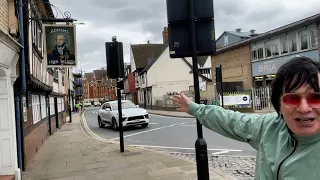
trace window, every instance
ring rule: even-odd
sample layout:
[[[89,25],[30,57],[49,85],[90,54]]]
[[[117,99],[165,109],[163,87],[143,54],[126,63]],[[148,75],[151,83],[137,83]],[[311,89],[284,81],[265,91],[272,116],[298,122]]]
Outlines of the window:
[[[310,36],[311,48],[317,48],[318,47],[318,43],[317,30],[311,30],[310,32]]]
[[[289,52],[296,52],[297,50],[297,45],[296,34],[294,33],[295,34],[288,35],[288,40],[289,48]]]
[[[263,59],[264,58],[263,53],[263,48],[262,47],[258,49],[257,50],[258,59]]]
[[[41,122],[41,118],[40,103],[40,99],[39,95],[32,95],[32,103],[33,119],[33,124],[35,124],[39,122],[40,120]]]
[[[46,97],[44,96],[40,96],[41,104],[41,119],[43,119],[47,116],[46,105]]]
[[[276,42],[276,44],[273,44],[272,47],[272,55],[274,56],[278,56],[280,53],[279,46]]]
[[[300,45],[301,50],[304,50],[309,49],[309,41],[308,34],[305,32],[300,32],[302,33],[299,33],[300,40],[300,44],[301,46]]]
[[[252,47],[253,51],[252,52],[252,60],[254,60],[263,59],[264,57],[263,45],[258,45],[258,47]]]
[[[287,36],[280,38],[281,44],[281,54],[287,54],[289,51],[289,44],[287,38]]]
[[[50,97],[49,99],[50,103],[50,115],[54,115],[55,113],[54,101],[54,97]]]
[[[272,48],[271,44],[266,45],[268,44],[266,44],[265,49],[265,57],[267,58],[272,56]]]

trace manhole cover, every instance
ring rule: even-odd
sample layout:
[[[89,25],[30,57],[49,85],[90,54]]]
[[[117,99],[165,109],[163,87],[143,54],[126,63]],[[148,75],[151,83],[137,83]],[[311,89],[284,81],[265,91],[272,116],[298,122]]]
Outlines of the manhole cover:
[[[123,156],[130,156],[139,155],[143,153],[141,152],[126,152],[128,153],[124,153]]]

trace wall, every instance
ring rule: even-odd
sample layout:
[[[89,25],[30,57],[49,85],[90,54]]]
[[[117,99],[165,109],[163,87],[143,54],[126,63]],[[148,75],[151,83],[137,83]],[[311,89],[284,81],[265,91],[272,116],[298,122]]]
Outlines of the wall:
[[[223,80],[224,82],[228,82],[243,81],[244,89],[251,89],[252,87],[251,66],[251,62],[249,45],[244,46],[224,53],[213,56],[212,57],[212,66],[213,82],[215,82],[215,67],[218,67],[221,63],[222,67],[222,72]]]
[[[0,10],[0,30],[4,32],[6,34],[8,34],[8,25],[9,21],[8,19],[9,15],[8,6],[7,0],[0,0],[0,5],[1,3]]]
[[[169,48],[167,48],[162,54],[159,58],[151,67],[148,71],[147,76],[147,87],[152,86],[152,99],[153,97],[152,103],[155,103],[154,98],[161,97],[168,92],[176,91],[177,92],[189,90],[189,87],[193,85],[193,74],[189,73],[191,70],[189,66],[181,59],[171,59],[169,56]],[[140,100],[140,93],[138,97]],[[176,71],[179,70],[179,73]]]

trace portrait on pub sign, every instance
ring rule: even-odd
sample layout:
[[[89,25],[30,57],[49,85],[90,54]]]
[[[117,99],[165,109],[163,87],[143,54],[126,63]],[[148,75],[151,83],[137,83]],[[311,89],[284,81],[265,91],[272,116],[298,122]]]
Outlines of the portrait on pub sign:
[[[71,66],[77,66],[76,53],[75,26],[71,25],[44,25],[45,37],[45,47],[48,65],[48,67]]]

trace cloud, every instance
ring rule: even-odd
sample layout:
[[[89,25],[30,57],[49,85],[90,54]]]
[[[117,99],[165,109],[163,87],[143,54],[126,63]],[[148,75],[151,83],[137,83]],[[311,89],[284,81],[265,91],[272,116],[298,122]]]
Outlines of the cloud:
[[[134,44],[147,43],[148,39],[152,43],[162,43],[162,33],[163,27],[167,25],[166,0],[67,0],[51,0],[49,1],[63,11],[69,11],[78,22],[84,22],[86,25],[77,25],[77,39],[78,59],[83,70],[88,71],[106,66],[104,44],[107,41],[111,41],[112,36],[117,36],[118,40],[124,43],[124,56],[125,62],[130,62],[130,44]],[[253,29],[259,34],[319,13],[320,0],[304,0],[306,1],[297,0],[214,0],[215,27],[217,38],[225,31],[231,31],[237,28],[241,28],[244,32]]]

